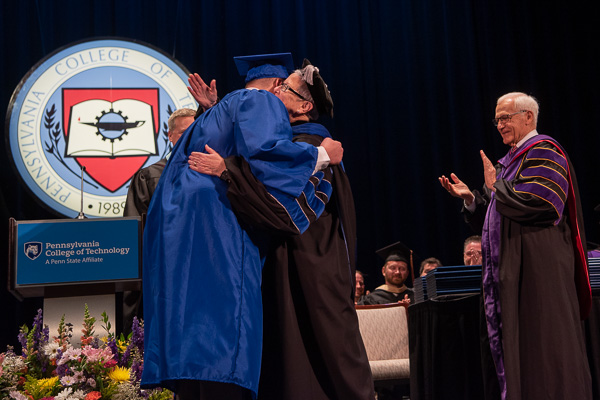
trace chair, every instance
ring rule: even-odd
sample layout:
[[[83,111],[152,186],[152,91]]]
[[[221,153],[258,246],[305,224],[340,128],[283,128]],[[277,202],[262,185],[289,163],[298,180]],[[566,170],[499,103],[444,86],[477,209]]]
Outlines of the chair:
[[[359,322],[359,328],[366,350],[375,386],[394,384],[408,384],[410,375],[408,330],[407,319],[407,306],[400,303],[381,305],[357,305],[356,310]]]

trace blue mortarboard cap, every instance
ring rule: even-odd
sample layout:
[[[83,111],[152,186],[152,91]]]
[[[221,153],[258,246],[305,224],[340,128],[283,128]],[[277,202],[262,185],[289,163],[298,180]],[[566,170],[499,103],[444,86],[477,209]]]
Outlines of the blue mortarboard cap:
[[[288,77],[290,72],[294,69],[292,56],[291,53],[276,53],[272,54],[268,54],[244,56],[234,57],[234,61],[240,75],[246,77],[245,81],[246,83],[255,79],[268,78],[280,78],[284,79]]]

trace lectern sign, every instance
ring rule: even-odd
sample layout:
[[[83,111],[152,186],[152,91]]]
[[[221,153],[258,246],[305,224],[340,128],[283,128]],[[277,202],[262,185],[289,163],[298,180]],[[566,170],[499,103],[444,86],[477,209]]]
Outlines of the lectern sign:
[[[10,286],[16,291],[26,293],[34,288],[52,285],[85,285],[108,282],[140,281],[140,223],[139,218],[128,217],[107,219],[102,218],[81,220],[75,219],[63,220],[15,221],[12,236],[14,240],[14,253]]]
[[[163,158],[171,148],[167,136],[167,119],[175,109],[197,107],[187,88],[187,71],[162,51],[136,42],[119,39],[104,39],[80,42],[56,51],[34,66],[23,79],[13,94],[8,111],[8,131],[11,155],[19,175],[30,190],[47,206],[64,216],[74,217],[80,212],[82,179],[84,194],[84,212],[87,216],[112,217],[121,216],[130,179],[136,171]]]

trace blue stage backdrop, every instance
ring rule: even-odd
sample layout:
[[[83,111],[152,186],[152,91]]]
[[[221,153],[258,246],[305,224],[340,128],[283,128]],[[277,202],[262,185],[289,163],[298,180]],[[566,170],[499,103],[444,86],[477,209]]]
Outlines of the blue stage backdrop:
[[[491,159],[498,159],[507,151],[492,123],[496,98],[509,91],[524,91],[538,97],[541,107],[538,131],[556,137],[569,152],[577,171],[589,239],[598,242],[599,225],[592,210],[600,201],[598,182],[600,136],[596,128],[600,89],[598,47],[596,43],[600,29],[593,7],[550,0],[539,7],[527,2],[488,2],[473,0],[281,0],[228,1],[186,0],[163,1],[155,0],[84,1],[0,0],[0,110],[6,110],[14,89],[32,66],[56,49],[77,41],[98,37],[121,37],[143,41],[171,55],[190,71],[198,72],[206,79],[216,79],[220,95],[243,86],[243,79],[237,76],[233,56],[291,51],[298,66],[304,57],[320,68],[335,101],[335,119],[323,121],[335,137],[344,143],[346,170],[353,186],[358,216],[358,268],[368,273],[367,288],[381,284],[380,263],[373,251],[401,239],[422,258],[434,256],[449,266],[461,263],[462,240],[471,234],[459,215],[460,201],[449,197],[436,181],[439,175],[454,172],[472,187],[479,188],[483,182],[479,150],[484,149]],[[18,220],[58,218],[38,203],[23,185],[9,162],[7,144],[2,141],[1,208],[4,222],[11,216]],[[3,314],[0,323],[1,345],[15,342],[17,324],[31,323],[38,304],[33,300],[17,304],[5,290],[5,263],[1,273]],[[0,256],[6,260],[6,244]]]

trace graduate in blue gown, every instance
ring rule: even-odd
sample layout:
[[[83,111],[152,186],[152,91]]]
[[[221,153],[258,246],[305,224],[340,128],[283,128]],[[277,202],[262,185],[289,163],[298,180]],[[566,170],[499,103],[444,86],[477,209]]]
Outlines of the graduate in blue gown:
[[[239,157],[222,158],[212,151],[210,155],[195,153],[190,158],[193,170],[220,177],[228,183],[227,195],[237,216],[248,224],[269,230],[271,241],[263,271],[262,289],[264,317],[264,332],[263,355],[258,400],[324,400],[329,399],[362,400],[374,399],[373,381],[366,352],[360,335],[354,301],[354,293],[356,225],[354,203],[349,181],[342,166],[337,164],[326,169],[324,180],[331,182],[333,190],[322,215],[302,235],[288,235],[285,214],[278,212],[281,206],[253,175],[246,161]],[[333,116],[333,101],[318,69],[305,59],[301,69],[294,71],[274,92],[285,104],[289,114],[295,141],[310,143],[317,146],[331,136],[324,126],[314,122],[321,115]]]
[[[311,145],[291,142],[292,135],[287,112],[281,101],[268,91],[243,89],[229,94],[195,121],[176,144],[151,201],[144,233],[144,279],[145,347],[142,387],[164,386],[179,392],[183,382],[213,382],[233,385],[256,396],[260,371],[262,335],[261,274],[261,235],[241,226],[232,210],[226,195],[227,185],[217,178],[198,174],[188,168],[188,157],[192,151],[203,151],[206,145],[227,156],[235,155],[243,157],[249,164],[256,177],[271,191],[282,197],[297,198],[305,189],[316,168],[318,149]],[[277,66],[269,64],[251,69],[247,74],[259,80],[263,78],[260,73]],[[186,394],[187,398],[204,398],[200,395]]]

